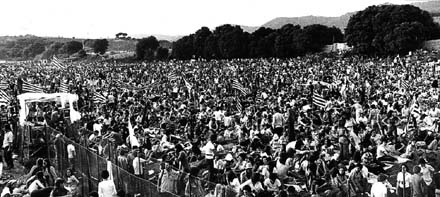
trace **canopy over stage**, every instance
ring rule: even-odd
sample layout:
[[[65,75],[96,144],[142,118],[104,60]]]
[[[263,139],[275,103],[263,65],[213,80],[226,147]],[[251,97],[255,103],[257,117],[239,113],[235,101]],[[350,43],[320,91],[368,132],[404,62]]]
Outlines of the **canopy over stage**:
[[[43,102],[51,102],[55,101],[61,103],[61,108],[66,108],[66,103],[70,104],[69,105],[70,117],[71,122],[75,122],[81,118],[81,114],[73,108],[75,102],[79,101],[78,100],[78,95],[74,94],[64,93],[54,93],[50,94],[42,93],[25,93],[17,96],[20,104],[19,119],[20,126],[21,125],[25,125],[26,119],[29,113],[29,108],[28,103]]]

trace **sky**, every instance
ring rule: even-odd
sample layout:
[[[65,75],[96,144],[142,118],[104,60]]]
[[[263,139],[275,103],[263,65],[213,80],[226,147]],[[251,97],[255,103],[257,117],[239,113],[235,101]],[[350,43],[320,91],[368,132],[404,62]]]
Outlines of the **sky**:
[[[0,36],[24,35],[29,34],[40,36],[88,38],[113,38],[117,32],[124,32],[130,35],[142,34],[147,35],[185,35],[193,33],[201,27],[206,26],[212,29],[223,24],[236,24],[250,26],[259,26],[277,17],[291,17],[312,15],[319,16],[339,16],[349,12],[361,10],[371,5],[376,5],[385,3],[404,4],[421,0],[129,0],[13,0],[0,0]]]

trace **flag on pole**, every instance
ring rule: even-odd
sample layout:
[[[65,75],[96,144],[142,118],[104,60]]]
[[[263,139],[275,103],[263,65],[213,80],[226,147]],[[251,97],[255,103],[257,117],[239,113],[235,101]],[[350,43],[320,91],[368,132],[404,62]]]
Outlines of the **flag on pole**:
[[[9,94],[2,90],[0,90],[0,102],[3,102],[7,104],[11,103],[13,101],[13,97],[9,95]]]
[[[59,89],[60,92],[63,93],[69,93],[69,87],[66,83],[62,81],[60,84]]]
[[[243,109],[241,102],[241,100],[237,97],[235,97],[236,104],[236,108],[240,114],[242,113],[242,109]]]
[[[175,73],[173,72],[169,74],[168,77],[169,80],[172,81],[179,79],[179,76]]]
[[[193,87],[192,84],[191,84],[184,78],[183,78],[185,85],[190,92],[192,88]]]
[[[68,68],[67,67],[67,66],[63,64],[62,63],[56,56],[53,56],[51,64],[57,68],[62,69]]]
[[[410,86],[408,82],[403,80],[401,80],[401,85],[400,83],[401,87],[401,88],[405,89],[409,89]]]
[[[97,104],[101,104],[106,103],[106,97],[101,93],[95,92],[93,95],[93,99],[92,97],[93,103]]]
[[[324,99],[323,96],[315,93],[313,96],[312,101],[313,99],[313,104],[319,106],[317,107],[325,108],[327,102],[328,101]]]
[[[241,85],[237,79],[234,79],[232,84],[232,88],[237,90],[240,91],[243,96],[245,96],[249,94],[250,94],[250,93],[249,89],[245,88],[242,84]]]
[[[25,93],[44,93],[44,89],[40,85],[34,84],[28,83],[30,82],[23,81],[22,84],[22,92]]]

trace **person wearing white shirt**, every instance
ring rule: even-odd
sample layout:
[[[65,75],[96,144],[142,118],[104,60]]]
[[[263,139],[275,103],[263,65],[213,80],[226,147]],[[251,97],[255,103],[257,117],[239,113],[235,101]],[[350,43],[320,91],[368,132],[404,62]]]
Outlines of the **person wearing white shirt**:
[[[75,148],[73,144],[68,144],[67,147],[68,159],[70,167],[71,168],[73,168],[74,160],[74,159],[76,156],[76,152]]]
[[[231,116],[226,116],[223,118],[224,126],[227,127],[228,127],[232,125],[232,122],[233,120]]]
[[[263,191],[264,189],[260,181],[258,180],[259,178],[257,174],[254,174],[251,179],[248,180],[241,184],[240,187],[241,191],[246,185],[250,186],[252,192],[257,193],[259,193]]]
[[[397,184],[396,182],[397,193],[398,197],[409,197],[411,193],[410,182],[411,184],[411,177],[412,175],[408,172],[407,171],[408,167],[404,164],[401,165],[401,170],[397,175]]]
[[[29,186],[28,189],[29,194],[31,194],[36,190],[40,190],[45,188],[44,181],[44,176],[42,171],[38,171],[35,176],[29,179],[28,182],[31,181],[32,181]]]
[[[97,123],[96,122],[93,126],[93,131],[97,131],[98,132],[98,136],[101,136],[102,135],[101,130],[102,132],[103,122],[103,117],[102,119],[100,118]]]
[[[201,153],[204,153],[206,159],[208,159],[212,160],[214,157],[214,153],[215,147],[211,140],[208,140],[208,141],[205,146],[203,146],[201,151],[203,152]]]
[[[133,155],[136,158],[134,158],[132,163],[134,171],[134,174],[137,176],[141,176],[143,173],[143,164],[148,161],[142,158],[141,159],[138,152],[134,152]]]
[[[14,167],[12,155],[13,138],[14,138],[13,134],[11,130],[7,130],[9,131],[5,131],[2,147],[4,151],[4,157],[5,161],[8,166],[9,169],[15,168]]]
[[[277,192],[280,190],[281,184],[280,180],[278,179],[276,174],[272,173],[268,176],[270,177],[264,180],[264,185],[267,189],[267,191],[276,193]]]
[[[217,109],[217,111],[214,111],[213,114],[216,121],[221,122],[223,120],[224,114],[220,109]]]
[[[13,191],[10,189],[14,187],[11,187],[16,183],[13,181],[9,181],[3,189],[0,195],[0,197],[2,197],[11,196],[13,192]]]
[[[378,179],[377,177],[377,182],[372,185],[370,195],[372,197],[387,197],[388,190],[387,189],[386,185],[384,183],[386,180],[386,175],[382,174],[379,174]]]
[[[279,109],[277,108],[275,108],[276,113],[273,115],[272,120],[272,125],[273,131],[275,134],[282,135],[283,131],[284,121],[283,115],[281,114]]]
[[[103,180],[98,184],[98,191],[99,197],[112,197],[116,195],[116,188],[114,182],[111,180],[109,180],[109,173],[107,170],[103,170],[105,171],[102,171],[101,176]]]

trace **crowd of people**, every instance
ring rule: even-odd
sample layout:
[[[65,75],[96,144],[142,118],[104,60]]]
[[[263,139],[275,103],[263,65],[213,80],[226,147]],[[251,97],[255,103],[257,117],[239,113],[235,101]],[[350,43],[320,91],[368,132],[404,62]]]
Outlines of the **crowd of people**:
[[[14,87],[14,81],[18,79],[45,87],[50,92],[58,92],[62,84],[67,84],[70,93],[78,94],[79,99],[76,107],[81,113],[81,124],[85,125],[79,134],[65,133],[78,143],[93,149],[107,158],[114,157],[118,166],[140,177],[149,171],[145,166],[150,163],[160,162],[160,172],[155,178],[159,192],[169,192],[181,196],[298,196],[302,195],[321,196],[383,196],[387,194],[401,196],[434,196],[440,188],[440,180],[436,173],[439,160],[437,153],[440,139],[438,123],[440,113],[438,85],[436,79],[437,52],[416,51],[406,56],[381,58],[316,54],[292,59],[267,59],[203,60],[156,62],[146,63],[80,62],[67,63],[67,69],[38,67],[34,65],[2,65],[2,72],[10,85],[10,93],[20,92],[20,85]],[[58,176],[50,169],[50,161],[38,160],[36,166],[29,173],[29,191],[50,186],[69,189],[78,181],[73,174],[74,166],[63,176]],[[43,118],[48,125],[63,130],[60,121],[66,113],[60,113],[56,104],[37,104],[30,108],[30,119]],[[106,170],[101,173],[103,179],[97,192],[100,196],[123,195],[122,188],[115,188]],[[114,143],[102,145],[102,138],[111,138]],[[68,148],[70,161],[75,159],[74,150]],[[117,149],[112,156],[106,149]]]

